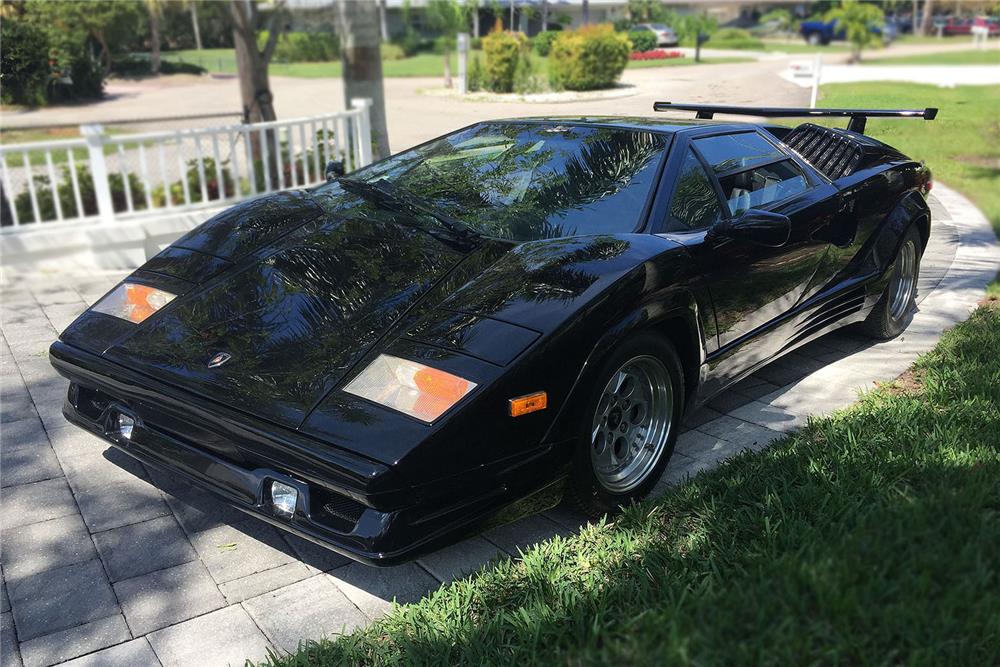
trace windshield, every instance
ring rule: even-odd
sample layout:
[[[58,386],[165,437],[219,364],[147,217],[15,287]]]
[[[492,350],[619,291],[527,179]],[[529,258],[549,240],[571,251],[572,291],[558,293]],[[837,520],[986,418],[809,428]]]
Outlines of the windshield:
[[[667,142],[661,134],[626,129],[575,125],[519,123],[487,123],[477,125],[402,153],[350,174],[350,179],[374,183],[384,179],[441,214],[463,222],[474,231],[485,235],[521,241],[576,235],[632,232],[637,228]]]

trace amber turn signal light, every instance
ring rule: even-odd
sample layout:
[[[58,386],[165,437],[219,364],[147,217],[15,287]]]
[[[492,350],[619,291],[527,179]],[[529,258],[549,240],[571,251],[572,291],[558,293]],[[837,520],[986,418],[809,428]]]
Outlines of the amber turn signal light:
[[[518,417],[533,412],[542,410],[547,407],[547,394],[543,391],[530,394],[509,400],[509,413],[511,417]]]

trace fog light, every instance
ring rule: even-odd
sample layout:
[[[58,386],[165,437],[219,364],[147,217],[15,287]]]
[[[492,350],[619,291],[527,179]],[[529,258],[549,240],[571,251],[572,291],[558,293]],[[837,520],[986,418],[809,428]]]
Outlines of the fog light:
[[[121,438],[125,440],[130,440],[132,435],[133,430],[135,423],[135,419],[127,415],[119,413],[117,417],[118,432]]]
[[[270,491],[273,510],[275,514],[286,518],[289,518],[294,515],[297,499],[298,492],[294,487],[277,481],[272,481]]]

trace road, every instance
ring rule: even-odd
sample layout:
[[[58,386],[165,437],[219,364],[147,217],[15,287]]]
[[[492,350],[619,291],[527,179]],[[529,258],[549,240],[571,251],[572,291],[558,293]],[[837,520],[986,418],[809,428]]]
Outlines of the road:
[[[451,97],[425,95],[421,91],[442,86],[439,78],[393,78],[384,80],[391,149],[398,151],[470,123],[492,118],[556,114],[650,115],[653,100],[674,100],[739,103],[766,103],[770,105],[800,105],[808,102],[808,93],[776,76],[788,63],[783,57],[737,64],[719,64],[627,70],[621,81],[635,92],[630,97],[563,103],[470,102]],[[240,108],[238,81],[234,76],[171,75],[149,80],[111,80],[106,87],[106,99],[86,105],[58,106],[24,112],[3,114],[3,125],[7,130],[26,125],[102,122],[113,120],[232,112]],[[318,79],[271,77],[278,118],[294,118],[344,109],[342,80],[338,78]],[[167,123],[130,125],[136,131],[164,129]],[[203,120],[184,124],[217,125],[231,121]]]

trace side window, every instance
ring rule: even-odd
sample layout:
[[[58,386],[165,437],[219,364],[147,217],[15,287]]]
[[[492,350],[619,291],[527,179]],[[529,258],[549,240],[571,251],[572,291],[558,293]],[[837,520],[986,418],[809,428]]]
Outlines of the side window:
[[[695,143],[700,153],[716,174],[720,174],[742,168],[748,167],[753,164],[770,161],[781,158],[783,154],[768,141],[755,132],[743,132],[737,134],[723,135],[697,139]]]
[[[736,215],[750,208],[756,208],[791,197],[804,191],[809,187],[806,178],[797,165],[757,132],[742,132],[734,134],[702,138],[695,141],[696,147],[717,176],[731,215]]]
[[[709,227],[721,218],[721,209],[718,198],[702,164],[689,147],[678,176],[671,203],[668,231],[689,231]]]
[[[730,174],[720,178],[720,185],[729,206],[730,214],[736,215],[750,208],[759,208],[803,192],[809,187],[806,180],[799,168],[790,159],[756,167],[748,170]]]

